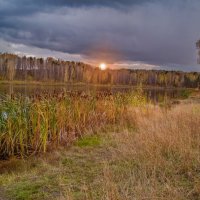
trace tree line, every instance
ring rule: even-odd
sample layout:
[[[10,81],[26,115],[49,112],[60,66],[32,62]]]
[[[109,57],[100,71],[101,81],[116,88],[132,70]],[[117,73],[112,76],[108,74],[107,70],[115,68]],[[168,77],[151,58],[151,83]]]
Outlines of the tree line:
[[[104,71],[81,62],[65,61],[48,57],[47,59],[31,57],[27,57],[25,56],[21,57],[14,54],[2,53],[4,54],[0,54],[0,80],[7,80],[11,81],[15,80],[28,81],[41,81],[71,83],[83,83],[102,84],[125,85],[138,85],[140,84],[148,86],[176,87],[189,87],[194,88],[199,87],[200,83],[200,73],[196,72],[188,72],[175,71],[153,70],[144,70],[122,69],[115,69],[117,70],[108,69]]]

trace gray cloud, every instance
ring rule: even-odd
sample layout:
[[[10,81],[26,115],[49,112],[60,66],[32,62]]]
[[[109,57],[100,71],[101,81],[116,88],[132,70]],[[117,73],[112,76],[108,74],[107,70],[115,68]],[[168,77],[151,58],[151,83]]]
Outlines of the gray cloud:
[[[11,0],[0,0],[0,16],[5,17],[3,16],[22,15],[28,15],[32,13],[39,12],[47,12],[60,7],[92,7],[96,6],[100,7],[105,6],[118,8],[122,8],[131,5],[136,5],[141,4],[146,2],[150,2],[159,1],[157,0],[108,0],[57,0],[17,0],[19,1]],[[160,0],[163,1],[165,0]]]
[[[79,61],[83,60],[82,56],[78,54],[70,54],[57,51],[55,51],[47,49],[35,47],[32,46],[32,47],[21,44],[17,44],[8,42],[5,41],[0,39],[0,45],[3,50],[4,48],[4,52],[8,52],[22,56],[27,55],[25,56],[40,57],[45,57],[45,58],[49,57],[53,57],[57,59],[60,59],[74,61]]]
[[[0,38],[9,42],[16,43],[72,54],[80,54],[84,58],[98,61],[102,60],[113,63],[120,62],[133,62],[138,61],[165,66],[169,63],[174,63],[179,65],[174,65],[168,64],[173,68],[183,66],[183,70],[188,70],[189,67],[184,68],[184,66],[190,66],[195,65],[196,61],[195,41],[200,38],[200,28],[199,24],[200,14],[200,2],[197,0],[189,1],[185,0],[169,1],[158,1],[154,0],[150,1],[133,1],[129,0],[97,1],[84,0],[80,1],[67,1],[62,0],[56,1],[40,1],[22,0],[18,1],[10,0],[4,1],[0,0]]]

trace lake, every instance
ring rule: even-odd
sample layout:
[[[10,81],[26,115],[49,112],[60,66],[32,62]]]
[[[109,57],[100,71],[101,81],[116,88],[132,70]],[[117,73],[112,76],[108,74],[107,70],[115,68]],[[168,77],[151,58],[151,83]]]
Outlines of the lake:
[[[31,85],[29,84],[25,85],[25,84],[21,85],[17,84],[18,85],[10,84],[3,84],[1,85],[0,86],[0,95],[6,95],[19,94],[25,96],[29,96],[35,94],[40,94],[40,95],[44,93],[56,94],[62,92],[72,92],[77,91],[92,92],[90,91],[105,92],[113,93],[122,92],[126,92],[135,91],[137,87],[123,86],[105,86],[83,85],[64,85],[66,86],[60,85]],[[165,100],[163,99],[175,99],[181,96],[183,89],[176,89],[156,88],[144,88],[143,90],[148,100],[150,100],[154,102],[161,102]]]

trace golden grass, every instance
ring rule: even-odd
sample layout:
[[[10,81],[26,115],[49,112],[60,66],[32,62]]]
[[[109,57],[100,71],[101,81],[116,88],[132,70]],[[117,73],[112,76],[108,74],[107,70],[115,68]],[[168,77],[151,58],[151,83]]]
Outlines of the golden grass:
[[[138,131],[134,133],[128,132],[117,134],[113,137],[116,143],[118,143],[117,151],[114,151],[114,156],[116,159],[123,160],[125,166],[127,162],[127,171],[124,177],[120,175],[116,176],[116,182],[121,183],[124,178],[124,186],[122,185],[120,189],[125,192],[127,192],[127,198],[124,199],[200,199],[200,169],[199,171],[200,162],[200,105],[179,105],[171,110],[163,111],[163,109],[157,108],[149,109],[148,114],[144,116],[141,112],[138,113],[136,122],[137,122]],[[122,200],[124,194],[126,197],[126,193],[125,193],[121,196]]]
[[[25,169],[20,171],[16,172],[13,168],[8,173],[8,168],[3,170],[4,171],[0,177],[0,184],[5,194],[12,199],[17,199],[21,200],[26,199],[41,199],[96,200],[100,199],[111,200],[161,200],[196,200],[200,199],[200,126],[200,105],[196,104],[178,105],[169,109],[162,108],[150,105],[139,107],[129,105],[126,108],[126,115],[121,118],[129,123],[122,123],[120,128],[93,136],[84,137],[69,149],[55,152],[47,156],[35,158],[37,160],[31,161],[18,161]],[[134,129],[130,129],[130,125],[134,125]],[[34,178],[35,182],[31,182]]]

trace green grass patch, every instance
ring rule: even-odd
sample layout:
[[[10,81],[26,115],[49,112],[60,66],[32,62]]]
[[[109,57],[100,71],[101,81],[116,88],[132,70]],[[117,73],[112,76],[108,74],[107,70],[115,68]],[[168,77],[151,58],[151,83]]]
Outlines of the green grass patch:
[[[27,181],[28,182],[24,182],[16,183],[13,188],[9,189],[8,194],[9,192],[9,196],[11,199],[22,200],[27,200],[40,199],[44,197],[45,195],[41,190],[43,184],[41,183],[31,183]]]
[[[13,200],[39,200],[46,199],[50,200],[51,199],[55,199],[55,197],[59,195],[60,191],[59,184],[59,177],[56,173],[52,173],[52,175],[46,174],[44,171],[44,175],[38,175],[33,172],[30,171],[30,173],[25,175],[24,176],[21,172],[20,174],[15,176],[14,174],[7,175],[8,177],[7,178],[8,180],[4,182],[3,187],[6,199]]]
[[[102,142],[100,136],[94,135],[90,135],[92,136],[86,136],[76,141],[75,145],[83,148],[84,147],[96,147],[100,146]]]
[[[180,94],[180,98],[185,99],[189,98],[191,96],[192,92],[191,90],[185,89],[183,90],[181,90]]]

